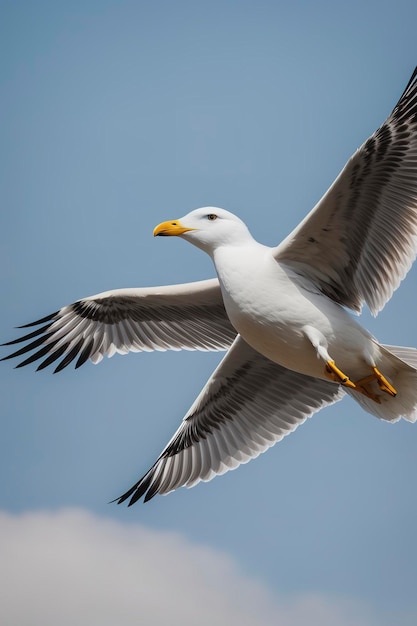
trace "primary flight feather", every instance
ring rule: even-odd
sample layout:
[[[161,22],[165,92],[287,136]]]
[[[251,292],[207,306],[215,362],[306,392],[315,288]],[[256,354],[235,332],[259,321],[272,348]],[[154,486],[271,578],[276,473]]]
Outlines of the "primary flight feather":
[[[347,393],[371,414],[388,421],[417,420],[417,349],[380,345],[345,309],[359,312],[365,302],[375,315],[390,297],[412,265],[417,252],[417,67],[400,99],[387,121],[361,146],[314,209],[278,247],[272,249],[255,241],[243,221],[225,210],[211,207],[198,209],[177,220],[164,222],[155,227],[154,235],[182,237],[212,256],[218,279],[174,286],[108,291],[76,302],[26,327],[42,326],[5,345],[25,343],[5,359],[30,354],[17,367],[41,360],[38,370],[55,363],[58,372],[74,361],[77,368],[89,359],[95,363],[117,352],[160,350],[229,350],[189,410],[179,428],[148,472],[117,501],[146,499],[207,480],[257,456],[293,430],[316,411],[341,399]]]

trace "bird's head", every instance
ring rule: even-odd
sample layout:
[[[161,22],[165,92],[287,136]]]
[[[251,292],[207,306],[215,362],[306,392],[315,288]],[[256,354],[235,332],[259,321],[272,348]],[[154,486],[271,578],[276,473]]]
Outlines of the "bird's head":
[[[241,243],[251,238],[248,228],[242,220],[233,214],[221,208],[209,207],[204,207],[192,211],[179,219],[163,222],[156,226],[153,232],[154,236],[179,236],[189,241],[206,252],[210,254],[218,247],[224,245],[232,245]]]

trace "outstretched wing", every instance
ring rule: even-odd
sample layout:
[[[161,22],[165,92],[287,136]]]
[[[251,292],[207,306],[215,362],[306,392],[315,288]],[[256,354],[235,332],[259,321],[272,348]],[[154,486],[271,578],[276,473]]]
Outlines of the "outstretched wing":
[[[200,481],[207,481],[256,457],[291,432],[308,417],[320,409],[341,399],[345,393],[339,385],[300,374],[273,363],[255,351],[238,336],[231,348],[211,377],[184,418],[179,428],[152,467],[136,484],[117,500],[119,504],[130,498],[130,506],[145,494],[145,502],[157,494],[165,494],[182,486],[191,487]]]
[[[43,325],[26,335],[3,345],[12,345],[22,342],[26,345],[4,358],[18,357],[31,351],[37,351],[16,366],[20,367],[44,358],[37,369],[42,369],[62,358],[54,371],[58,372],[77,358],[75,367],[79,367],[89,359],[96,364],[106,355],[110,357],[117,353],[124,354],[130,351],[175,350],[205,350],[209,351],[226,350],[236,337],[236,333],[227,316],[217,278],[188,284],[138,289],[123,289],[105,292],[78,301],[62,308],[57,312],[20,328]]]
[[[276,259],[287,264],[310,279],[328,296],[337,302],[359,312],[365,301],[374,315],[381,310],[410,268],[416,255],[417,247],[417,67],[400,99],[387,120],[362,146],[352,157],[328,191],[306,218],[275,250]]]

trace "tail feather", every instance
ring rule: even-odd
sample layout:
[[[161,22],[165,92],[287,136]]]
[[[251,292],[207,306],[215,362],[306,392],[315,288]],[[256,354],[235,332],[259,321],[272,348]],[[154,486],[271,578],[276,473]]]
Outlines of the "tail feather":
[[[383,420],[395,422],[402,418],[411,422],[417,421],[417,349],[397,346],[380,345],[379,356],[376,363],[379,370],[386,376],[397,391],[397,396],[393,397],[379,390],[376,382],[372,383],[374,392],[379,394],[380,404],[350,388],[345,388],[346,392],[368,412]]]
[[[413,368],[417,369],[417,348],[404,347],[400,346],[382,345],[381,347],[398,358],[406,363]]]

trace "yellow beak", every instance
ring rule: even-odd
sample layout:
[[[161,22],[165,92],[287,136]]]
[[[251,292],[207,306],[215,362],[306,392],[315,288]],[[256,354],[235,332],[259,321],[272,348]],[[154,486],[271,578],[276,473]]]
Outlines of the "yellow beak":
[[[166,221],[159,224],[155,227],[153,232],[153,236],[177,236],[181,235],[186,232],[191,231],[196,229],[182,226],[179,220],[175,220],[173,221]]]

